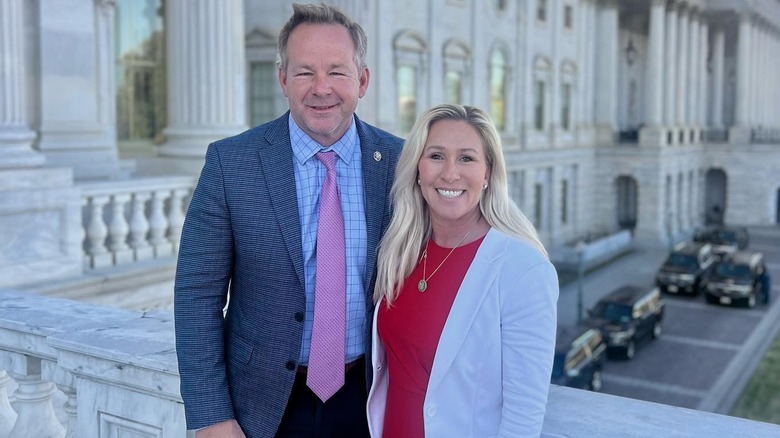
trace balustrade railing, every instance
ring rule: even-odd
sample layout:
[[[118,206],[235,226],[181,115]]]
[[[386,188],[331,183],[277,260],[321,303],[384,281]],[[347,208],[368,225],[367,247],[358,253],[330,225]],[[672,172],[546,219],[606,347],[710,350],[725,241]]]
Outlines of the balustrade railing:
[[[780,144],[780,128],[754,128],[751,132],[751,143],[768,144]]]
[[[125,264],[156,258],[172,257],[177,254],[185,213],[194,185],[193,177],[160,177],[106,182],[91,182],[81,184],[85,259],[85,269],[92,269]]]
[[[183,404],[180,398],[172,315],[168,312],[143,313],[0,289],[0,438],[61,437],[102,438],[129,436],[140,438],[179,438],[194,435],[186,431]],[[668,437],[747,436],[757,438],[780,436],[780,426],[687,409],[568,388],[551,386],[542,437]],[[55,394],[66,401],[60,406],[54,405]],[[6,390],[13,385],[17,386],[11,395]]]

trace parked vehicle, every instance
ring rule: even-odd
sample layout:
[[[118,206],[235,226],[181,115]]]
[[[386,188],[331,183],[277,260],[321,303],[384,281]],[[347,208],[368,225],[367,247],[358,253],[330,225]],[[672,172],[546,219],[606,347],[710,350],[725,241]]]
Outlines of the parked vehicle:
[[[714,267],[717,260],[712,250],[712,245],[708,243],[693,242],[680,244],[673,250],[659,269],[656,279],[656,284],[662,292],[696,294],[706,289]]]
[[[741,304],[749,308],[754,308],[759,300],[764,303],[768,303],[769,277],[762,252],[739,251],[732,254],[717,264],[711,281],[708,286],[706,294],[707,301],[714,304],[733,305]]]
[[[749,235],[746,227],[728,226],[716,226],[700,230],[695,233],[693,239],[696,242],[708,243],[712,244],[712,249],[716,256],[722,258],[739,250],[747,248],[749,241]]]
[[[627,285],[614,290],[605,296],[588,312],[592,326],[599,327],[607,341],[607,351],[610,358],[619,355],[627,359],[632,359],[635,355],[637,347],[641,341],[655,339],[661,335],[664,310],[664,302],[658,287],[646,287]]]
[[[582,325],[558,327],[554,360],[551,383],[574,388],[596,391],[600,391],[602,386],[602,372],[606,348],[604,337],[599,329]]]

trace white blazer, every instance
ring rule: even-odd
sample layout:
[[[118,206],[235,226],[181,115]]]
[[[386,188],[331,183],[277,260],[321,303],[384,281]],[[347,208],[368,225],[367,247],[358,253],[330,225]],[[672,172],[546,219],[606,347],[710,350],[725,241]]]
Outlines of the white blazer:
[[[461,285],[444,326],[436,352],[423,407],[425,438],[476,437],[539,437],[542,429],[555,346],[558,288],[557,274],[551,263],[530,244],[491,229],[483,241]],[[372,358],[374,376],[367,403],[368,426],[372,437],[382,438],[388,381],[385,351],[377,331],[377,311],[374,312]]]

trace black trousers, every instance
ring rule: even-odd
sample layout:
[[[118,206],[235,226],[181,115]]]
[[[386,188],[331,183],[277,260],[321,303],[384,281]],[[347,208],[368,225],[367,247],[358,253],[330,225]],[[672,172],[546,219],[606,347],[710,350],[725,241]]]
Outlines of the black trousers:
[[[306,386],[306,373],[298,372],[294,384],[293,389],[278,431],[275,438],[369,438],[366,414],[366,407],[367,397],[364,359],[360,358],[358,363],[351,367],[345,374],[345,385],[329,399],[324,403]]]

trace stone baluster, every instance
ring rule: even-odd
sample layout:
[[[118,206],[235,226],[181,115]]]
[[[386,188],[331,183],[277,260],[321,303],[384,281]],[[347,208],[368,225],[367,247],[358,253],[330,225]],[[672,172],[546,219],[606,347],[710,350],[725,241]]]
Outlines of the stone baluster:
[[[169,221],[169,226],[168,237],[173,246],[174,255],[178,253],[181,234],[185,215],[183,209],[184,199],[189,193],[189,189],[175,189],[172,193],[168,217]]]
[[[129,231],[129,226],[125,216],[125,208],[130,199],[130,193],[116,194],[111,196],[111,203],[110,207],[111,215],[108,226],[108,247],[113,254],[113,261],[114,265],[129,263],[133,261],[133,252],[126,243]]]
[[[130,234],[129,243],[134,252],[135,260],[138,261],[153,258],[154,254],[153,248],[149,244],[147,240],[147,235],[151,226],[146,216],[146,203],[152,196],[147,192],[133,193],[132,204],[132,209],[130,223]]]
[[[67,425],[65,438],[77,438],[80,436],[77,432],[78,428],[77,405],[76,390],[72,387],[61,385],[57,385],[58,388],[66,395],[67,399],[63,407],[63,409],[67,416],[68,421]]]
[[[16,422],[17,414],[11,406],[7,393],[6,387],[12,381],[5,370],[0,370],[0,437],[7,437]]]
[[[41,380],[41,359],[27,356],[27,370],[24,374],[13,373],[12,376],[18,384],[15,394],[18,417],[16,423],[9,433],[8,438],[28,438],[32,437],[65,438],[65,430],[56,417],[52,402],[52,398],[56,392],[56,386],[52,382]]]
[[[108,251],[105,245],[105,240],[108,234],[108,229],[103,218],[103,211],[104,207],[109,200],[108,196],[92,196],[89,200],[89,221],[86,229],[87,251],[90,258],[92,268],[97,268],[111,265],[113,261],[113,257]]]
[[[173,255],[173,248],[171,244],[166,238],[166,233],[168,226],[168,220],[164,212],[165,201],[171,194],[170,190],[155,190],[152,195],[150,221],[150,242],[154,248],[155,257],[164,257]]]

